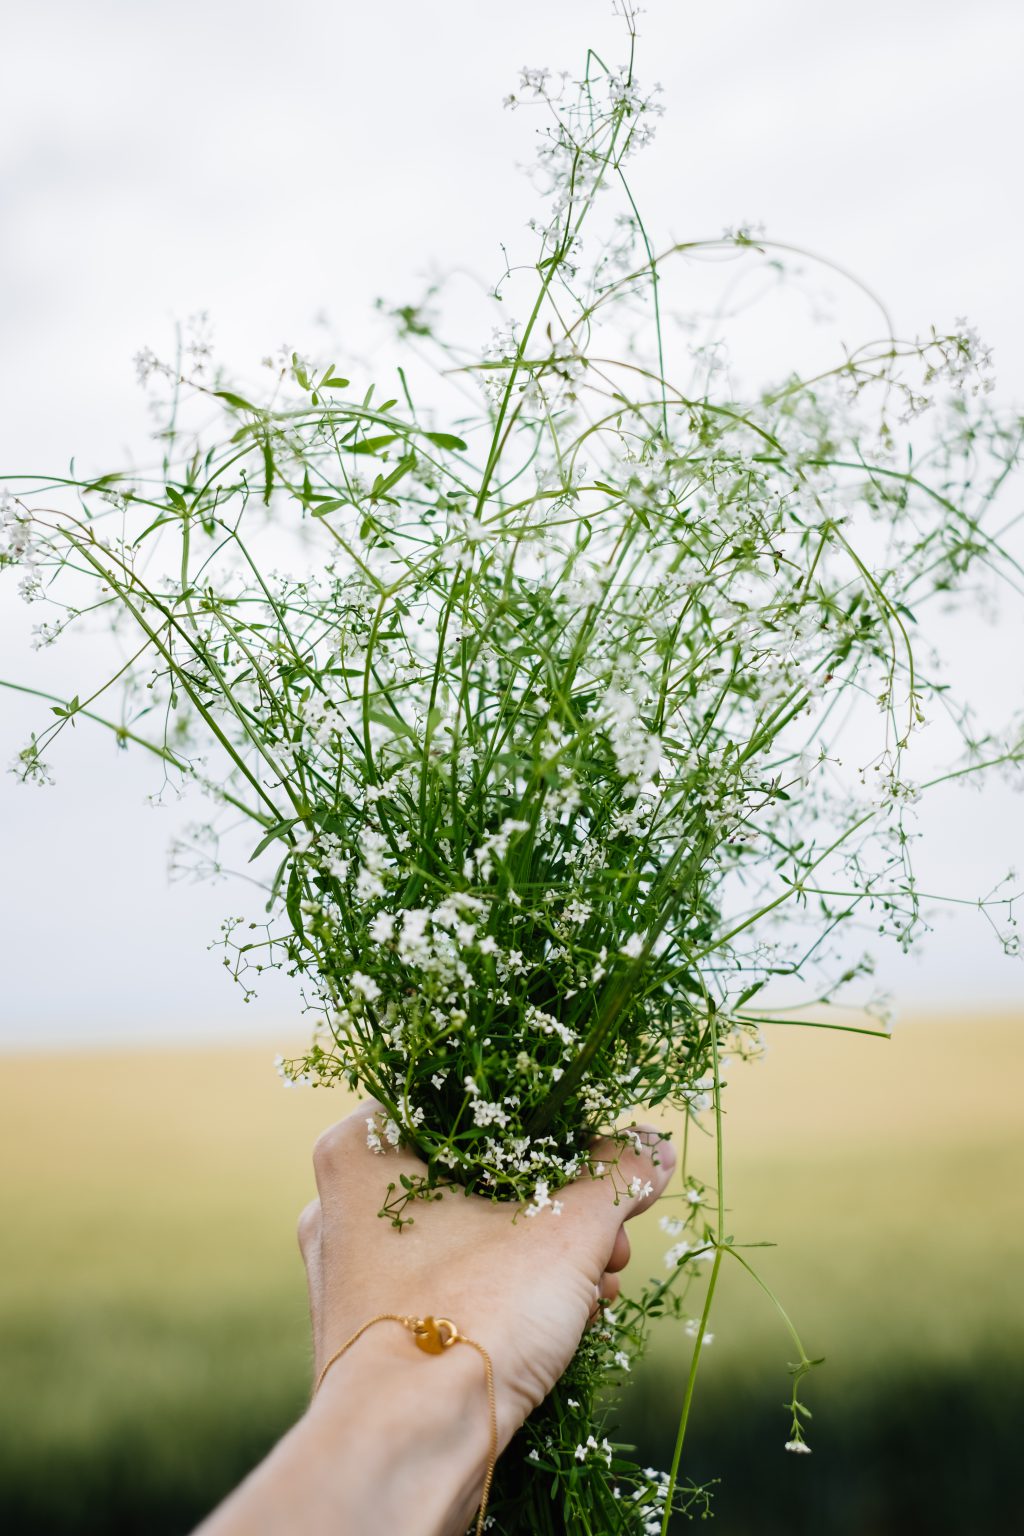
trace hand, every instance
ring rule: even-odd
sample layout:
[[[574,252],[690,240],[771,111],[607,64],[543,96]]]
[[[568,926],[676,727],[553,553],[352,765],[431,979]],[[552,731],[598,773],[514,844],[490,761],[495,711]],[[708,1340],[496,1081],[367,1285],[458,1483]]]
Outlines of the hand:
[[[590,1155],[609,1175],[585,1174],[559,1193],[560,1213],[545,1207],[535,1217],[456,1189],[410,1207],[415,1221],[400,1232],[378,1214],[399,1174],[422,1174],[422,1163],[407,1150],[374,1154],[367,1145],[367,1118],[379,1108],[371,1102],[323,1134],[313,1154],[319,1196],[300,1217],[299,1238],[308,1278],[313,1330],[315,1380],[334,1352],[379,1313],[447,1318],[485,1349],[493,1362],[499,1451],[561,1376],[601,1298],[613,1300],[630,1248],[622,1223],[651,1204],[668,1182],[676,1157],[652,1129],[640,1126],[634,1139],[597,1143]],[[302,1420],[202,1527],[202,1536],[318,1536],[386,1529],[394,1536],[460,1536],[479,1503],[489,1447],[483,1364],[476,1351],[459,1344],[436,1356],[424,1355],[399,1324],[382,1323],[371,1328],[332,1365]]]
[[[608,1173],[600,1178],[587,1173],[559,1193],[560,1212],[548,1206],[531,1218],[509,1206],[449,1188],[437,1201],[417,1201],[408,1208],[415,1221],[400,1232],[377,1214],[400,1175],[422,1175],[423,1165],[412,1152],[391,1148],[376,1154],[367,1145],[367,1119],[379,1106],[365,1104],[319,1138],[313,1158],[319,1196],[301,1215],[298,1237],[308,1276],[317,1376],[330,1355],[368,1319],[381,1312],[450,1318],[463,1334],[485,1346],[494,1365],[500,1447],[547,1394],[565,1369],[600,1298],[614,1301],[619,1289],[617,1274],[628,1261],[630,1248],[623,1222],[648,1207],[664,1189],[676,1161],[672,1147],[650,1128],[640,1127],[634,1144],[607,1141],[592,1148],[592,1164],[604,1163]],[[390,1345],[414,1358],[413,1343],[395,1328]]]

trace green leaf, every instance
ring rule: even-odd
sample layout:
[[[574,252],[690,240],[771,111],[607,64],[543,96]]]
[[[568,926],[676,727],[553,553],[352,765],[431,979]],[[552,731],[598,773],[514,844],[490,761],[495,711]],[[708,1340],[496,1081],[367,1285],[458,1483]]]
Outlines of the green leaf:
[[[296,934],[300,939],[304,936],[304,932],[301,909],[301,903],[303,892],[303,883],[298,865],[292,864],[287,883],[285,902],[287,913]]]
[[[270,447],[269,440],[265,438],[261,444],[264,466],[264,505],[269,505],[274,479],[274,461],[272,451]]]
[[[269,829],[257,845],[250,857],[248,862],[252,862],[261,855],[274,840],[284,837],[290,828],[297,824],[300,818],[293,818],[279,822]]]
[[[428,441],[440,448],[445,449],[466,451],[468,444],[460,438],[452,434],[439,432],[428,432],[424,434]]]
[[[371,454],[395,441],[397,434],[386,434],[364,439],[360,442],[351,445],[350,452],[364,454]]]
[[[371,498],[378,498],[394,487],[413,468],[415,461],[415,454],[409,454],[401,459],[395,469],[386,476],[377,476],[371,491]]]
[[[318,504],[311,504],[309,508],[311,515],[315,517],[321,517],[350,504],[345,498],[330,498]]]
[[[161,526],[162,526],[174,520],[168,515],[162,515],[153,521],[133,542],[133,547],[138,547],[147,536]]]
[[[416,740],[415,731],[395,714],[369,709],[366,714],[369,719],[390,729],[394,734],[403,735]]]
[[[338,389],[348,387],[350,381],[335,374],[334,363],[328,365],[317,387],[319,389],[329,388]]]
[[[241,409],[258,412],[259,408],[241,396],[231,391],[214,391],[215,396],[222,399],[235,409]]]

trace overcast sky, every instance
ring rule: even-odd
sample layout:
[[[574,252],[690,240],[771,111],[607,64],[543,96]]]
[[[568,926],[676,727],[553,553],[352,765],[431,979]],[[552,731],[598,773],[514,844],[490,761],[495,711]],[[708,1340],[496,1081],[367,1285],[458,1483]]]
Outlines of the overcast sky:
[[[0,109],[0,473],[60,470],[74,454],[83,470],[146,455],[147,418],[130,359],[144,345],[168,349],[174,320],[208,309],[222,354],[244,374],[277,345],[316,346],[322,315],[354,351],[366,346],[373,298],[417,296],[427,272],[461,265],[491,281],[503,267],[499,240],[529,256],[524,229],[533,197],[516,165],[531,158],[531,120],[500,108],[523,63],[575,69],[588,42],[616,58],[621,34],[606,0],[461,0],[443,5],[294,0],[287,6],[229,0],[44,0],[3,10]],[[633,180],[658,238],[714,236],[744,221],[763,221],[770,235],[832,255],[886,297],[903,334],[968,316],[994,346],[1001,393],[1024,400],[1024,309],[1020,297],[1020,85],[1024,56],[1024,7],[1012,0],[864,0],[857,3],[651,0],[641,23],[639,77],[663,83],[667,113]],[[283,984],[246,1009],[205,947],[239,899],[230,889],[169,886],[165,850],[182,808],[149,808],[153,770],[80,726],[57,756],[58,787],[43,792],[0,781],[3,875],[0,885],[0,1041],[21,1044],[295,1028],[294,998]],[[905,1005],[1024,1002],[1024,970],[1000,956],[977,913],[963,912],[915,960],[884,959],[882,976]],[[1013,859],[1023,868],[1021,800],[997,791],[949,797],[931,815],[927,876],[972,897]],[[0,585],[0,674],[68,694],[75,690],[75,655],[28,651],[29,622],[9,580]],[[968,641],[972,658],[992,656],[983,685],[1004,714],[1021,707],[1020,616]],[[7,694],[0,697],[0,759],[10,760],[39,714]]]

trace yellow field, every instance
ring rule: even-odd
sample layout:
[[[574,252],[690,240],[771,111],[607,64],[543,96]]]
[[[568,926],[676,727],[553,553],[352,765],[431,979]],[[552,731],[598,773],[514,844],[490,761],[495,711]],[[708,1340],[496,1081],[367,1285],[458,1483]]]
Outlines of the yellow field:
[[[911,1020],[890,1042],[780,1026],[764,1063],[735,1069],[727,1093],[727,1183],[731,1231],[739,1242],[772,1241],[779,1248],[753,1255],[817,1349],[833,1354],[838,1340],[861,1360],[889,1351],[958,1357],[995,1333],[1024,1333],[1016,1282],[1024,1249],[1024,1018]],[[7,1058],[0,1076],[0,1212],[7,1256],[0,1277],[0,1314],[40,1315],[52,1307],[151,1303],[166,1314],[204,1311],[214,1298],[241,1309],[301,1292],[301,1272],[293,1240],[294,1216],[310,1194],[309,1148],[317,1132],[348,1108],[344,1099],[318,1090],[283,1091],[272,1070],[270,1048],[122,1051]],[[739,1275],[727,1278],[717,1324],[719,1354],[771,1346],[776,1326],[766,1305]],[[650,1218],[634,1238],[634,1269],[658,1272],[665,1243]]]
[[[695,1409],[693,1454],[703,1475],[723,1473],[722,1536],[821,1532],[820,1508],[837,1498],[848,1513],[827,1527],[832,1536],[904,1536],[889,1447],[917,1422],[922,1445],[904,1449],[915,1509],[929,1489],[929,1530],[973,1533],[956,1512],[972,1466],[990,1500],[985,1536],[1005,1528],[1016,1485],[999,1470],[1013,1460],[1024,1347],[1020,1276],[1024,1254],[1024,1017],[913,1020],[889,1042],[779,1026],[765,1063],[735,1070],[726,1094],[728,1230],[739,1243],[778,1243],[748,1252],[826,1368],[808,1384],[818,1454],[796,1483],[781,1449],[790,1347],[769,1302],[727,1262]],[[294,1218],[313,1190],[308,1156],[315,1134],[348,1108],[340,1095],[281,1088],[271,1067],[272,1047],[106,1052],[8,1057],[0,1070],[0,1227],[5,1245],[0,1277],[0,1519],[28,1536],[178,1536],[245,1471],[302,1406],[309,1384],[304,1282],[294,1239]],[[667,1460],[685,1365],[682,1329],[662,1328],[626,1407],[654,1459]],[[665,1239],[650,1216],[634,1224],[634,1274],[661,1273]],[[940,1483],[930,1471],[936,1435],[962,1451]],[[874,1500],[869,1514],[847,1502],[851,1479]],[[708,1145],[690,1134],[709,1178]],[[714,1445],[700,1444],[705,1421],[714,1425]]]

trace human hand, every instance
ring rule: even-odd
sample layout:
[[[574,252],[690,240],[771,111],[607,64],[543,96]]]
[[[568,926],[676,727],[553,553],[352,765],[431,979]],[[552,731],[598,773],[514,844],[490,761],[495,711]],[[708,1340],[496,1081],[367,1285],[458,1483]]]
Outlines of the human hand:
[[[637,1127],[630,1139],[594,1145],[590,1164],[609,1170],[602,1178],[588,1172],[559,1192],[559,1212],[548,1206],[531,1219],[507,1205],[450,1188],[438,1199],[415,1202],[413,1223],[398,1231],[378,1214],[387,1196],[387,1186],[423,1173],[423,1163],[408,1149],[369,1150],[366,1121],[379,1107],[371,1103],[362,1106],[319,1138],[313,1158],[319,1196],[301,1215],[298,1234],[308,1276],[317,1377],[331,1356],[361,1326],[380,1312],[448,1318],[489,1352],[494,1368],[499,1448],[503,1448],[527,1415],[541,1402],[564,1371],[600,1299],[614,1300],[630,1249],[623,1223],[649,1206],[665,1188],[675,1163],[674,1151],[651,1127]],[[373,1351],[407,1358],[410,1372],[427,1365],[400,1331],[374,1328]],[[462,1360],[462,1375],[476,1371],[480,1418],[484,1414],[480,1362]],[[343,1360],[328,1371],[343,1392]],[[351,1351],[370,1348],[366,1335]]]
[[[422,1163],[409,1151],[390,1149],[381,1157],[367,1147],[367,1119],[378,1107],[368,1103],[321,1136],[313,1154],[319,1198],[303,1211],[298,1232],[309,1284],[316,1376],[357,1330],[380,1314],[446,1317],[487,1352],[493,1364],[499,1451],[561,1376],[601,1298],[614,1300],[630,1247],[622,1223],[652,1204],[668,1182],[676,1157],[651,1128],[639,1127],[624,1141],[603,1141],[591,1148],[591,1160],[616,1176],[583,1175],[559,1193],[560,1213],[547,1207],[531,1219],[511,1207],[449,1188],[440,1199],[416,1203],[414,1223],[399,1232],[379,1216],[390,1183],[422,1173]],[[479,1504],[490,1448],[483,1368],[475,1350],[460,1345],[426,1357],[396,1323],[369,1328],[329,1369],[305,1416],[203,1526],[197,1536],[324,1536],[387,1529],[394,1536],[460,1536]]]

